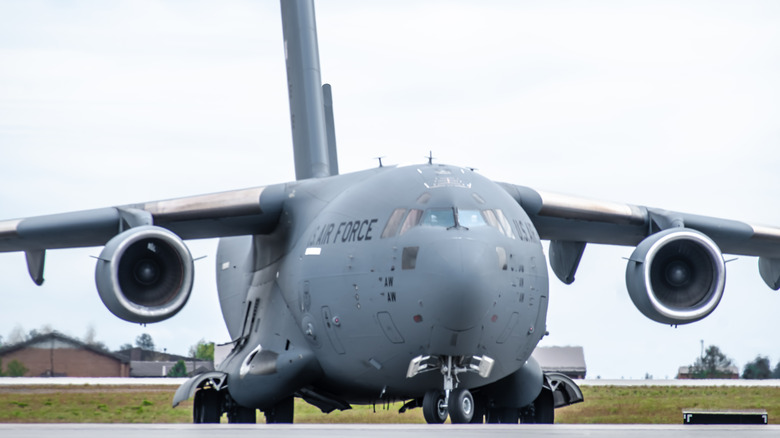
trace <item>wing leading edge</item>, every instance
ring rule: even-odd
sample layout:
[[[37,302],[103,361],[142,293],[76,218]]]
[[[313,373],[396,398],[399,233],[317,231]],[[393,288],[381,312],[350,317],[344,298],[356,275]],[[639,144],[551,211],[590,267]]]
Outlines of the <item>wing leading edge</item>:
[[[661,231],[677,228],[693,229],[704,234],[714,241],[723,253],[759,257],[759,267],[762,278],[769,287],[776,290],[780,288],[780,228],[755,225],[733,220],[723,219],[628,204],[594,200],[566,195],[537,191],[524,186],[500,183],[503,188],[523,207],[536,227],[541,239],[551,240],[550,261],[557,276],[565,282],[570,284],[586,243],[636,246],[648,237]]]

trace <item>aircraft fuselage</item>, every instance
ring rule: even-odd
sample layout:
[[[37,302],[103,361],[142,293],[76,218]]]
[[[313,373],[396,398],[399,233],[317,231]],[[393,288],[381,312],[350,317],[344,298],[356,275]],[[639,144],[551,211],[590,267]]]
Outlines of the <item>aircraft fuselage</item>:
[[[467,373],[458,376],[460,387],[477,388],[507,376],[521,368],[545,332],[548,283],[546,264],[539,238],[526,213],[500,186],[468,169],[434,164],[394,168],[387,168],[289,184],[282,221],[285,227],[275,235],[253,241],[228,239],[220,245],[217,268],[224,318],[234,339],[246,337],[224,368],[230,373],[230,391],[239,402],[250,406],[267,402],[253,398],[250,381],[256,373],[247,373],[248,354],[290,354],[290,365],[299,356],[313,355],[317,360],[300,383],[334,394],[350,403],[368,403],[383,398],[403,399],[419,397],[428,389],[441,387],[442,373],[432,372],[406,378],[410,360],[421,355],[460,357],[487,356],[496,362],[488,377]],[[291,337],[282,327],[289,327],[297,333]]]

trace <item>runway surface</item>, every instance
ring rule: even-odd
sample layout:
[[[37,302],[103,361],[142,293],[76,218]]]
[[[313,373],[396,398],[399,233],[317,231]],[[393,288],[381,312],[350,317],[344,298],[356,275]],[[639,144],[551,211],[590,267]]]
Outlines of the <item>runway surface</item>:
[[[102,438],[108,436],[112,438],[145,438],[162,436],[169,438],[262,436],[269,437],[302,438],[323,437],[346,438],[386,438],[414,434],[415,438],[524,437],[646,438],[662,436],[666,438],[701,437],[713,438],[756,437],[780,437],[780,426],[694,426],[672,425],[473,425],[235,425],[148,425],[104,424],[35,424],[31,425],[13,424],[0,424],[0,437],[13,437]]]

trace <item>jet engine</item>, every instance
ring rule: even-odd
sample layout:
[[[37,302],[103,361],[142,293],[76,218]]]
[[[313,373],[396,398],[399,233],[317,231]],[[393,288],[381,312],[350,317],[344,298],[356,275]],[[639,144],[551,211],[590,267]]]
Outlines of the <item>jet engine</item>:
[[[647,317],[658,322],[668,324],[684,324],[697,321],[709,315],[716,307],[721,299],[725,285],[725,266],[720,249],[709,237],[695,230],[684,228],[672,228],[649,236],[638,245],[629,260],[626,273],[626,283],[631,298],[637,308]]]
[[[139,323],[157,322],[171,317],[181,310],[188,300],[193,284],[194,269],[192,257],[187,247],[179,237],[167,229],[155,226],[142,226],[124,231],[110,240],[101,253],[97,263],[95,277],[100,297],[108,309],[116,316],[127,321]]]

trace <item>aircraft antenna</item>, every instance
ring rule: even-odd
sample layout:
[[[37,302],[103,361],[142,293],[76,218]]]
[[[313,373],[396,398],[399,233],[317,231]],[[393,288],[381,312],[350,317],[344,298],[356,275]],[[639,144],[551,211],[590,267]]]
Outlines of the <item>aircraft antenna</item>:
[[[432,151],[429,151],[429,156],[425,157],[428,159],[428,164],[431,165],[433,164],[433,160],[434,158],[432,154]]]

